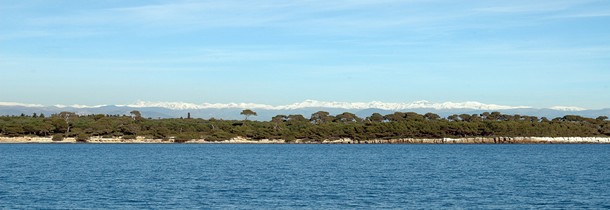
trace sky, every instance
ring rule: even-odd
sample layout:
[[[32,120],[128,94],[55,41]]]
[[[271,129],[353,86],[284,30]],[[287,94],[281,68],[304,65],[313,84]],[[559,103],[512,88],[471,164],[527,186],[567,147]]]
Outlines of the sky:
[[[354,102],[409,102],[423,100],[435,102],[456,102],[473,101],[514,106],[548,107],[555,106],[575,106],[593,109],[610,108],[610,1],[566,0],[539,1],[523,0],[500,1],[400,0],[303,0],[299,1],[271,0],[173,1],[155,0],[105,0],[89,1],[45,0],[0,0],[0,102],[47,104],[125,104],[140,101],[153,101],[203,103],[223,103],[240,102],[276,105],[289,104],[307,100]]]

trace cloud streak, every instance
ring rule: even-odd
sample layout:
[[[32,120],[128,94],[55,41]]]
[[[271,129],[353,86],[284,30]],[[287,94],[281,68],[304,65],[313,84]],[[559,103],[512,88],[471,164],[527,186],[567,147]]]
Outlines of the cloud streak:
[[[149,3],[140,5],[92,9],[84,8],[77,10],[30,17],[21,22],[19,29],[10,31],[0,38],[4,40],[34,37],[45,37],[64,38],[88,36],[98,37],[128,33],[149,35],[178,34],[211,29],[223,29],[251,27],[256,28],[274,29],[281,33],[311,36],[341,35],[354,37],[385,36],[389,33],[394,34],[429,36],[443,32],[458,31],[468,29],[482,29],[499,27],[494,22],[486,23],[455,23],[465,19],[488,19],[495,16],[513,13],[535,13],[541,16],[528,16],[528,21],[517,21],[501,23],[503,27],[515,27],[541,24],[550,17],[560,15],[569,16],[563,11],[588,3],[588,1],[555,1],[547,2],[513,1],[509,3],[490,6],[484,2],[472,2],[461,4],[454,4],[443,1],[403,1],[393,0],[373,1],[367,0],[325,1],[314,0],[304,1],[244,1],[228,0],[207,2],[191,1],[172,1],[153,4]],[[604,16],[608,13],[586,14],[594,16]]]
[[[581,4],[573,1],[533,3],[518,2],[516,6],[494,7],[480,7],[476,4],[467,4],[440,9],[435,7],[443,2],[401,1],[388,0],[384,1],[316,1],[261,1],[255,2],[226,0],[228,1],[202,2],[182,1],[157,4],[148,4],[137,6],[109,8],[77,11],[65,14],[61,14],[31,18],[26,23],[36,26],[64,26],[83,27],[99,25],[112,25],[124,27],[135,27],[146,28],[167,27],[177,30],[196,30],[204,28],[251,27],[269,27],[284,28],[297,31],[322,33],[355,32],[363,33],[370,29],[395,29],[399,27],[408,27],[408,30],[428,30],[432,27],[443,28],[453,26],[454,19],[498,13],[531,12],[558,11]],[[423,6],[429,9],[424,12],[413,9],[411,5]],[[452,10],[449,14],[446,10]],[[311,31],[306,28],[314,28]]]
[[[18,7],[0,5],[0,71],[12,79],[1,83],[0,88],[15,90],[0,93],[1,98],[12,101],[44,95],[50,103],[107,103],[103,100],[118,103],[134,100],[129,94],[115,93],[137,81],[142,83],[132,88],[140,90],[145,100],[173,101],[207,99],[224,102],[236,100],[273,103],[315,98],[325,100],[353,100],[360,101],[422,98],[453,101],[475,100],[548,106],[572,102],[571,98],[578,98],[581,104],[592,107],[603,107],[609,96],[600,93],[608,92],[609,32],[604,21],[608,14],[608,1],[571,0],[543,1],[469,1],[457,3],[446,0],[349,0],[327,1],[320,0],[286,1],[276,0],[244,1],[240,0],[210,1],[183,0],[71,2],[49,1],[24,2]],[[53,91],[81,91],[83,98],[53,99]],[[98,97],[89,97],[89,93],[96,93]],[[18,82],[25,79],[32,85]]]

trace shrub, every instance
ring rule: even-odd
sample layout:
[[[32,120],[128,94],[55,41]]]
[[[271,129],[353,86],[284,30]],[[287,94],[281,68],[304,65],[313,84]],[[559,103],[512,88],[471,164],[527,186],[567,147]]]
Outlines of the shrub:
[[[236,135],[220,130],[221,131],[214,131],[211,135],[207,135],[205,138],[206,141],[221,141],[228,140],[232,138],[236,137]]]
[[[64,137],[62,134],[56,134],[52,136],[52,141],[63,141]]]
[[[285,135],[284,134],[283,139],[286,141],[284,142],[291,143],[296,141],[296,137],[293,135]]]
[[[122,136],[122,139],[127,140],[132,140],[136,139],[136,136],[134,135],[126,135]]]
[[[174,139],[174,141],[178,143],[182,143],[187,141],[195,139],[199,139],[201,137],[196,133],[181,133],[183,134],[178,134]]]
[[[76,141],[79,142],[87,142],[90,138],[90,136],[84,133],[81,133],[76,136]]]

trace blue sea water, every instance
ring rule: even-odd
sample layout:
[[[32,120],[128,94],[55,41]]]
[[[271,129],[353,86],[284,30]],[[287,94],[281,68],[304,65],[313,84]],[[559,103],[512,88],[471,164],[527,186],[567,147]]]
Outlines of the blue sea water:
[[[71,209],[75,208],[98,209],[127,209],[131,208],[182,209],[200,208],[225,209],[261,208],[266,209],[304,209],[453,208],[517,209],[530,208],[610,208],[610,145],[250,145],[230,144],[222,145],[176,144],[164,145],[142,144],[0,144],[0,209]]]

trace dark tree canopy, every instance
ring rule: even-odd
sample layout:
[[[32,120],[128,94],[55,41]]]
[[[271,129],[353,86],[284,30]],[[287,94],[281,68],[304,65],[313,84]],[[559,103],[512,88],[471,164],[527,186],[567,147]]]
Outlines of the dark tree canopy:
[[[249,109],[244,109],[246,110],[243,110],[240,114],[245,116],[245,120],[248,120],[248,117],[251,116],[257,116],[257,113]]]
[[[312,114],[310,118],[310,121],[314,122],[316,124],[320,124],[332,121],[332,118],[334,117],[331,117],[329,112],[323,111],[319,111],[317,112]]]
[[[190,139],[225,140],[239,136],[252,139],[284,139],[288,141],[298,139],[317,141],[328,139],[350,138],[356,140],[406,138],[478,137],[499,137],[534,136],[565,137],[576,136],[591,137],[598,136],[605,137],[610,136],[610,123],[607,116],[592,118],[572,115],[551,119],[520,115],[508,115],[497,112],[474,114],[457,114],[443,118],[433,113],[420,114],[412,112],[397,112],[384,116],[376,112],[364,120],[352,113],[346,112],[334,116],[325,111],[314,112],[309,120],[301,115],[277,115],[269,121],[253,121],[246,123],[242,121],[215,119],[204,120],[195,118],[189,119],[149,119],[142,117],[139,111],[135,110],[126,115],[107,115],[97,114],[80,116],[72,112],[62,112],[47,118],[42,115],[0,116],[0,136],[53,136],[56,142],[66,137],[76,138],[80,141],[86,141],[92,136],[134,138],[138,136],[161,139],[173,138],[177,141],[186,141]],[[246,116],[256,116],[256,112],[247,109],[240,113]]]

